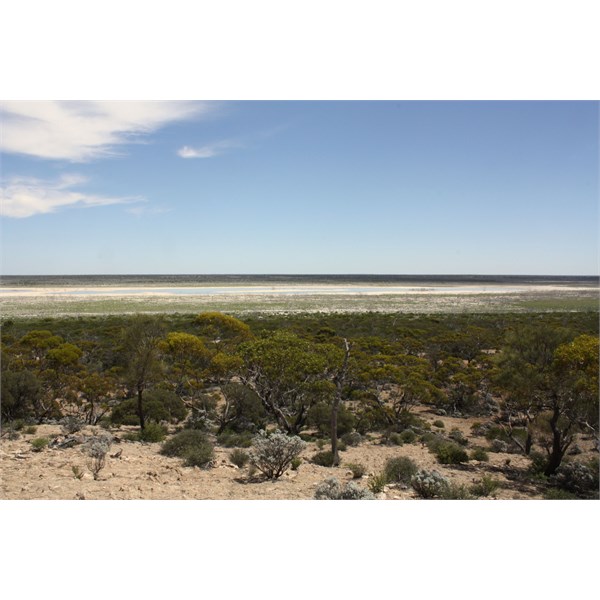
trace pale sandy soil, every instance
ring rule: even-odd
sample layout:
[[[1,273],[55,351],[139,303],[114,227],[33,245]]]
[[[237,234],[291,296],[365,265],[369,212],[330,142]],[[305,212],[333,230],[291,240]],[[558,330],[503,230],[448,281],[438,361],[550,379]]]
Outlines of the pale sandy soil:
[[[123,441],[112,445],[109,455],[121,451],[121,458],[109,458],[96,482],[87,467],[87,459],[81,446],[65,449],[46,449],[40,452],[32,452],[30,440],[37,437],[49,437],[60,434],[60,426],[41,425],[34,435],[22,435],[18,440],[10,441],[4,437],[0,444],[0,464],[1,474],[0,497],[4,499],[163,499],[239,499],[312,499],[317,485],[329,477],[335,477],[343,483],[353,478],[345,464],[354,462],[363,463],[368,474],[356,483],[365,488],[371,474],[381,471],[389,457],[408,456],[416,462],[419,468],[436,470],[457,483],[471,485],[487,472],[502,484],[495,497],[499,499],[513,499],[542,498],[541,492],[531,485],[508,480],[505,475],[510,473],[505,464],[508,459],[512,470],[526,469],[529,459],[519,455],[489,452],[490,462],[471,461],[465,466],[446,466],[438,464],[434,456],[419,443],[400,446],[385,446],[377,444],[376,438],[342,452],[342,465],[337,468],[321,467],[307,462],[318,450],[315,444],[310,443],[301,456],[304,460],[297,471],[290,470],[278,481],[268,481],[248,478],[248,467],[239,469],[228,460],[231,449],[216,447],[215,467],[206,470],[182,466],[182,460],[159,455],[160,444]],[[474,420],[428,415],[428,421],[439,419],[445,422],[446,432],[456,426],[467,436],[471,436],[470,426]],[[389,485],[378,498],[391,500],[415,498],[414,491]],[[468,450],[476,446],[487,446],[486,439],[470,437]],[[85,475],[78,480],[73,473],[72,466],[79,466]],[[100,428],[88,427],[81,433],[91,434],[103,432]],[[113,430],[112,434],[122,438],[126,430]]]

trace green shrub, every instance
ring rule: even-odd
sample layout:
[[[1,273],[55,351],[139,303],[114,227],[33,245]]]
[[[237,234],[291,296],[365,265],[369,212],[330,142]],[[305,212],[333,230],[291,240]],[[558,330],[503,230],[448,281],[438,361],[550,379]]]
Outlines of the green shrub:
[[[441,464],[459,464],[468,462],[469,458],[465,450],[460,446],[452,442],[447,442],[438,446],[434,452],[437,459]]]
[[[188,410],[179,396],[170,390],[160,389],[157,389],[146,392],[144,398],[143,407],[146,421],[157,423],[164,421],[171,423],[176,423],[182,420],[187,416]],[[123,401],[112,409],[111,420],[113,424],[120,425],[135,425],[139,424],[138,408],[138,402],[137,398],[131,398]]]
[[[294,457],[291,462],[290,465],[292,470],[294,471],[298,470],[299,467],[302,463],[302,459],[298,457]]]
[[[389,458],[385,464],[384,471],[387,481],[391,483],[397,483],[409,484],[412,477],[417,473],[418,468],[414,461],[407,457],[396,457],[394,458]]]
[[[321,435],[327,436],[331,436],[331,405],[323,402],[319,402],[311,407],[308,415],[307,424],[311,427],[315,427]],[[353,413],[342,403],[338,408],[337,429],[338,436],[342,436],[352,431],[356,423],[356,419]]]
[[[204,432],[192,429],[186,429],[175,435],[163,443],[160,453],[166,456],[175,456],[183,458],[185,466],[195,466],[204,467],[209,466],[213,459],[214,455],[213,447]]]
[[[334,477],[326,480],[317,487],[314,498],[318,500],[369,500],[374,499],[373,494],[369,491],[361,488],[354,483],[350,482],[343,486]]]
[[[321,451],[313,456],[311,460],[314,464],[325,467],[333,467],[333,453],[330,451]]]
[[[341,441],[348,446],[354,447],[358,446],[362,442],[362,438],[361,434],[355,431],[354,431],[343,434],[341,438]]]
[[[470,455],[470,459],[482,462],[486,462],[489,461],[489,456],[485,449],[481,447],[476,447],[471,451]]]
[[[24,432],[25,434],[32,435],[36,434],[37,430],[37,427],[32,425],[30,426],[25,427]]]
[[[388,483],[387,477],[384,471],[380,473],[375,474],[371,477],[368,483],[368,487],[373,494],[378,494],[382,492],[384,488]]]
[[[419,497],[425,499],[441,498],[447,490],[449,486],[448,480],[435,470],[431,471],[421,470],[411,479],[411,485]]]
[[[138,435],[140,441],[147,442],[159,442],[163,441],[166,436],[167,432],[166,428],[159,424],[151,422],[148,422],[145,426],[143,430],[140,431]]]
[[[250,458],[248,453],[238,448],[237,448],[229,454],[229,458],[232,463],[233,464],[242,469],[248,462]]]
[[[249,432],[245,432],[239,433],[229,429],[226,429],[216,437],[218,445],[229,448],[239,447],[240,448],[249,448],[252,444],[253,435]]]
[[[43,437],[41,438],[36,438],[30,441],[30,443],[32,446],[33,451],[39,452],[41,451],[48,446],[49,442],[48,438]]]
[[[465,437],[463,433],[457,428],[453,428],[449,434],[448,437],[453,441],[459,444],[460,445],[464,446],[468,445],[468,441]]]
[[[493,495],[500,486],[500,482],[490,476],[485,474],[480,481],[471,486],[470,490],[473,495],[480,497],[487,497]]]
[[[82,420],[74,416],[69,416],[64,419],[62,426],[62,431],[66,434],[72,434],[80,431],[84,426],[84,424]]]
[[[10,425],[13,430],[17,431],[21,431],[25,426],[25,420],[23,419],[14,419],[14,420],[10,422]]]
[[[399,446],[403,445],[403,439],[401,434],[396,432],[392,432],[384,436],[383,441],[387,444],[392,445]]]
[[[207,444],[204,446],[191,449],[184,455],[184,466],[205,468],[210,467],[214,458],[214,451],[212,445]]]
[[[551,500],[574,500],[578,499],[577,495],[569,491],[558,488],[551,488],[546,491],[544,495],[544,499]]]
[[[425,443],[430,451],[430,452],[434,453],[442,446],[449,443],[447,439],[441,435],[437,433],[428,433],[423,436],[421,441]]]
[[[440,495],[440,499],[449,500],[468,500],[473,498],[468,489],[465,485],[449,482],[447,486],[441,491]]]
[[[433,426],[434,426],[441,429],[445,427],[445,425],[443,421],[438,419],[433,422]]]
[[[400,438],[402,442],[406,444],[410,444],[414,442],[415,441],[417,437],[415,432],[411,429],[406,429],[400,433]]]
[[[258,395],[252,390],[240,383],[230,383],[222,386],[221,390],[223,394],[227,399],[229,403],[227,414],[227,428],[240,433],[247,431],[254,432],[264,427],[266,423],[267,414]],[[224,416],[222,412],[220,418]]]
[[[288,436],[278,431],[274,432],[270,435],[261,430],[260,434],[254,437],[250,454],[250,460],[265,476],[271,479],[279,478],[289,467],[293,459],[299,456],[306,445],[298,436]]]
[[[545,477],[544,473],[548,463],[548,456],[538,452],[531,452],[529,456],[531,460],[529,467],[529,471],[532,475]]]
[[[353,479],[358,479],[363,477],[367,469],[362,464],[358,463],[349,463],[345,466],[352,471]]]

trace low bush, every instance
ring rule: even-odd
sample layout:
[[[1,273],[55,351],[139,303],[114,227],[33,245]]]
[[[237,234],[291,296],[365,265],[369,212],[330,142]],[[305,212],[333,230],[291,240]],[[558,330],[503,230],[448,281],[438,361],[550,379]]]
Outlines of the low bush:
[[[448,480],[435,470],[431,471],[421,470],[411,478],[411,485],[419,497],[425,499],[441,498],[447,490],[449,486]]]
[[[150,422],[145,425],[144,429],[139,432],[139,440],[145,442],[149,442],[154,443],[163,441],[165,439],[167,432],[166,428],[161,425],[157,423]]]
[[[409,484],[413,476],[418,472],[418,468],[414,461],[407,457],[398,457],[388,459],[385,464],[384,471],[387,481],[391,483],[396,483]]]
[[[372,476],[368,482],[368,486],[370,490],[373,494],[378,494],[383,492],[384,488],[388,483],[387,477],[385,472],[381,472]]]
[[[37,430],[37,427],[32,425],[25,427],[24,432],[25,434],[32,435],[36,434]]]
[[[355,447],[359,445],[362,441],[362,437],[361,434],[355,431],[354,431],[343,434],[341,438],[341,441],[348,446]]]
[[[235,465],[240,468],[243,468],[248,462],[250,458],[248,453],[238,448],[234,449],[229,455],[229,460]]]
[[[425,443],[429,450],[434,453],[443,445],[449,443],[447,439],[440,434],[432,433],[425,433],[421,438],[422,443]]]
[[[443,421],[438,419],[433,422],[433,426],[434,426],[441,429],[446,427]]]
[[[402,442],[406,444],[410,444],[414,442],[416,440],[417,436],[415,432],[411,429],[406,429],[400,433],[400,438]]]
[[[81,467],[77,465],[72,465],[72,469],[73,475],[76,479],[80,480],[83,478],[84,472],[82,468],[81,470]]]
[[[313,456],[311,460],[314,464],[325,467],[329,467],[333,466],[333,453],[330,451],[321,451]]]
[[[441,492],[440,499],[447,500],[469,500],[474,498],[469,491],[469,490],[464,484],[460,484],[449,482],[445,489]]]
[[[571,492],[558,488],[551,488],[546,491],[544,495],[544,499],[551,500],[574,500],[578,499],[577,495]]]
[[[294,457],[296,458],[293,458],[290,464],[292,470],[294,471],[298,470],[299,467],[302,463],[302,459],[298,457]]]
[[[72,434],[80,431],[84,426],[84,422],[80,419],[74,416],[69,416],[64,419],[61,427],[63,432],[66,434]]]
[[[460,446],[452,442],[448,442],[441,444],[435,449],[434,453],[438,461],[442,464],[459,464],[468,462],[469,458],[465,450]]]
[[[402,434],[398,433],[395,431],[386,436],[384,439],[385,443],[394,446],[401,446],[404,442],[402,439]]]
[[[486,497],[494,495],[494,494],[500,486],[500,482],[489,475],[485,473],[480,481],[471,486],[470,490],[473,495],[479,497]]]
[[[279,478],[291,465],[291,461],[299,455],[306,446],[306,443],[296,436],[288,436],[278,431],[268,435],[262,430],[259,435],[255,436],[252,443],[252,448],[250,452],[250,460],[265,476],[271,479]]]
[[[212,445],[209,443],[206,445],[189,450],[184,457],[184,466],[206,468],[211,466],[214,456],[214,451]]]
[[[100,472],[104,468],[106,460],[106,456],[110,448],[112,441],[112,437],[108,435],[103,435],[92,438],[86,443],[85,450],[87,451],[88,459],[88,467],[92,473],[94,480],[97,480]]]
[[[598,493],[598,473],[593,471],[589,466],[577,461],[571,462],[563,462],[558,469],[554,478],[559,488],[576,494],[584,497],[593,492]]]
[[[192,429],[186,429],[177,434],[165,441],[161,449],[160,453],[166,456],[185,458],[185,466],[199,466],[204,467],[209,466],[213,459],[214,455],[213,447],[205,433],[201,431]]]
[[[49,443],[49,439],[44,437],[40,438],[36,438],[30,441],[33,451],[38,452],[42,451],[43,449],[47,447]]]
[[[349,463],[345,466],[352,471],[353,479],[358,479],[363,477],[366,471],[365,465],[358,463]]]
[[[375,498],[370,491],[361,488],[354,483],[350,482],[343,486],[334,477],[326,480],[318,486],[315,492],[314,498],[318,500],[370,500]]]
[[[217,436],[217,444],[224,447],[231,448],[237,447],[240,448],[249,448],[252,444],[253,435],[249,432],[245,432],[239,433],[229,429],[226,429]]]
[[[531,462],[528,469],[529,473],[535,476],[543,476],[548,463],[548,459],[547,455],[537,452],[531,452],[529,456],[531,460]]]
[[[460,445],[464,446],[468,445],[468,441],[462,432],[457,428],[453,428],[448,436],[452,440]]]
[[[470,459],[482,462],[486,462],[489,461],[489,456],[485,449],[481,447],[476,447],[471,451],[470,455]]]
[[[496,438],[496,439],[491,440],[491,448],[492,452],[505,453],[509,451],[509,444],[503,440],[501,439]]]

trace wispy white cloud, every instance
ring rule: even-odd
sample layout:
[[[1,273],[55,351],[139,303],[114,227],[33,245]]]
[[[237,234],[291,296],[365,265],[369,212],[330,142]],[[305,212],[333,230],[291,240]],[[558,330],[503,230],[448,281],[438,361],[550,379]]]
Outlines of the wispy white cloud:
[[[173,209],[170,208],[153,206],[143,205],[137,205],[125,209],[125,213],[126,212],[135,216],[138,217],[149,215],[161,214],[169,212]]]
[[[144,136],[171,122],[209,114],[214,111],[216,104],[182,101],[131,102],[127,101],[65,101],[29,102],[3,101],[0,106],[0,117],[2,121],[2,135],[0,139],[0,151],[28,155],[48,159],[62,159],[74,162],[81,162],[116,154],[117,146],[142,140]]]
[[[245,147],[242,142],[235,140],[222,140],[217,142],[212,143],[198,147],[184,146],[177,151],[178,156],[182,158],[208,158],[220,155],[231,149]]]
[[[120,204],[127,204],[146,201],[140,197],[107,197],[90,194],[72,189],[86,183],[86,178],[73,174],[61,176],[58,180],[52,181],[29,178],[11,178],[7,184],[0,187],[0,216],[15,218],[27,218],[35,215],[51,213],[65,207],[93,207]]]

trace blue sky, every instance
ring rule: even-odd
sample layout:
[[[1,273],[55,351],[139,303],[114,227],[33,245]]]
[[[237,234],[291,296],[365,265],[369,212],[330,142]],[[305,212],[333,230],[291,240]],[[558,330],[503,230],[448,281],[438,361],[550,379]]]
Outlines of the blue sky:
[[[187,102],[2,103],[2,274],[201,273],[598,274],[598,102],[291,102]]]

